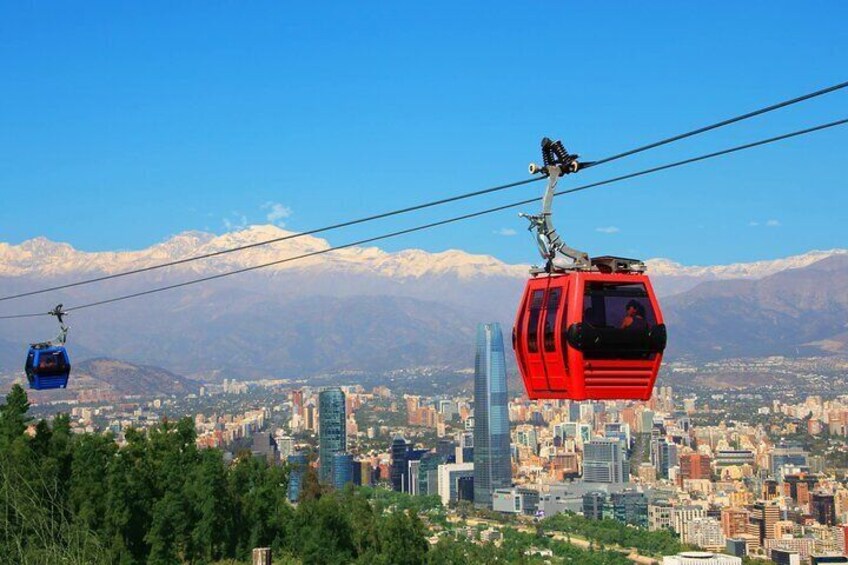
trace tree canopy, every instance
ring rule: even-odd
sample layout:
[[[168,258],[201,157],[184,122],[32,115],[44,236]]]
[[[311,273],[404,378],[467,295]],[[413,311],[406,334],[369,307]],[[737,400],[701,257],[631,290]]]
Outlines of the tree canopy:
[[[379,488],[358,487],[334,491],[320,484],[311,467],[304,476],[300,503],[293,507],[286,499],[289,470],[243,452],[229,465],[220,450],[198,449],[192,420],[165,421],[146,432],[128,429],[121,447],[110,434],[72,433],[68,416],[58,415],[50,422],[29,420],[27,393],[16,384],[0,407],[0,563],[157,565],[249,562],[253,547],[272,547],[275,563],[454,564],[490,562],[545,562],[536,550],[552,550],[555,556],[585,564],[624,563],[616,552],[586,551],[558,540],[507,530],[502,544],[477,543],[449,530],[445,512],[437,495],[416,497]],[[432,547],[427,537],[436,531],[441,537]]]

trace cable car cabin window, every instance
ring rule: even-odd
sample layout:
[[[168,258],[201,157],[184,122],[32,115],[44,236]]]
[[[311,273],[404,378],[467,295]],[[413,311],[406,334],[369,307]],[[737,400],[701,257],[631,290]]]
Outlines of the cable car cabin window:
[[[544,298],[544,290],[535,290],[532,295],[530,308],[530,312],[528,320],[527,339],[528,351],[531,353],[538,353],[539,349],[538,344],[538,324]]]
[[[656,352],[656,348],[652,346],[651,331],[656,325],[656,319],[645,285],[640,283],[621,284],[617,283],[587,283],[584,291],[583,316],[584,331],[583,350],[585,359],[651,359]]]
[[[555,336],[557,316],[562,292],[560,288],[554,288],[549,291],[547,300],[545,321],[543,338],[544,340],[544,347],[546,352],[556,352],[556,340]]]
[[[41,352],[38,357],[38,364],[35,370],[39,375],[50,376],[55,376],[62,375],[68,371],[68,366],[61,351],[53,352]]]

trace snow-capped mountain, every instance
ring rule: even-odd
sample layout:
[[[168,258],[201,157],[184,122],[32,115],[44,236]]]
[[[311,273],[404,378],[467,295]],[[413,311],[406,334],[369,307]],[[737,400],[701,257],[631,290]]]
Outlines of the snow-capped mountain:
[[[414,249],[391,253],[375,247],[353,247],[201,284],[71,313],[70,345],[76,359],[108,357],[143,365],[156,365],[187,376],[225,369],[232,376],[298,376],[346,370],[382,371],[417,366],[469,367],[473,362],[474,328],[478,322],[500,321],[507,337],[528,270],[526,265],[510,265],[492,257],[455,250],[433,253]],[[670,351],[673,355],[775,354],[817,350],[839,353],[847,350],[846,330],[845,274],[848,270],[848,253],[843,249],[762,262],[709,267],[687,267],[665,260],[649,260],[649,270],[669,321]],[[220,251],[294,235],[274,226],[258,226],[222,235],[188,231],[143,250],[88,253],[40,237],[17,245],[0,244],[0,296]],[[67,308],[181,282],[196,277],[327,250],[328,241],[305,235],[169,268],[0,304],[0,314],[46,311],[61,301]],[[0,369],[20,370],[21,353],[29,342],[51,338],[56,328],[52,318],[38,317],[0,322]]]
[[[762,278],[785,270],[805,267],[831,256],[848,254],[848,249],[834,249],[826,251],[815,250],[802,254],[779,259],[711,266],[686,266],[668,259],[652,259],[647,261],[650,273],[659,276],[684,276],[711,277],[717,279],[752,278]]]
[[[39,276],[57,277],[72,274],[113,273],[145,267],[198,255],[212,254],[235,247],[254,246],[239,252],[221,255],[203,261],[187,263],[178,267],[195,273],[207,273],[268,263],[296,256],[325,251],[331,246],[325,239],[288,231],[272,225],[259,225],[221,235],[193,231],[181,233],[159,244],[137,251],[91,252],[78,251],[66,243],[56,243],[40,237],[15,245],[0,242],[0,277]],[[525,278],[528,266],[507,264],[491,256],[471,254],[460,250],[450,250],[434,253],[412,248],[391,254],[376,247],[350,247],[268,267],[269,271],[320,269],[377,275],[392,278],[419,278],[429,276],[451,275],[465,279],[479,276]],[[744,279],[759,279],[785,270],[804,267],[831,256],[848,253],[845,248],[827,251],[815,251],[781,259],[713,266],[686,266],[668,259],[648,259],[649,272],[658,282],[662,295],[686,290],[705,280]],[[258,245],[269,240],[279,240],[267,245]]]

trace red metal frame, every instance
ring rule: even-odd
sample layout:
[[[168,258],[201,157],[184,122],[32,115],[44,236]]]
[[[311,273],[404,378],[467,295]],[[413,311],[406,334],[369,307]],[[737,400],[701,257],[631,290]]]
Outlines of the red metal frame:
[[[621,399],[650,400],[663,355],[659,352],[650,359],[625,360],[621,359],[585,359],[583,353],[567,343],[565,332],[570,325],[583,321],[583,300],[585,285],[590,282],[615,283],[644,283],[654,314],[656,324],[663,324],[662,314],[649,278],[643,274],[630,273],[575,272],[551,275],[529,279],[519,306],[513,331],[513,344],[518,366],[530,399]],[[555,287],[562,290],[554,331],[555,351],[546,351],[544,333],[547,315],[547,302],[549,294]],[[541,309],[535,321],[537,350],[531,352],[528,341],[534,293],[542,291]]]

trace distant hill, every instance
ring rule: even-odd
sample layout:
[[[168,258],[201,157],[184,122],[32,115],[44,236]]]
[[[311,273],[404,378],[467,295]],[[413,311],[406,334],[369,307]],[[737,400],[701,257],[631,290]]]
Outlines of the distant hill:
[[[501,321],[508,346],[513,316],[526,278],[526,265],[508,265],[492,257],[452,250],[440,253],[409,250],[391,253],[375,248],[355,247],[271,268],[71,314],[69,346],[75,362],[100,357],[125,360],[139,366],[158,366],[188,377],[219,378],[299,377],[350,370],[376,373],[411,367],[436,366],[457,369],[473,366],[475,325],[479,322]],[[843,249],[760,262],[731,265],[690,267],[659,259],[647,262],[669,323],[670,355],[706,358],[743,355],[845,352],[847,330],[844,304],[848,255]],[[0,295],[13,293],[266,240],[293,234],[272,226],[258,226],[220,236],[191,231],[141,251],[89,253],[41,238],[15,245],[0,244]],[[195,263],[1,304],[0,314],[46,310],[59,302],[74,305],[171,284],[202,275],[258,264],[327,248],[327,241],[307,236]],[[20,371],[27,343],[55,336],[55,322],[47,317],[0,323],[0,370]]]
[[[670,329],[670,354],[707,358],[770,355],[794,355],[814,353],[848,353],[848,267],[848,255],[827,257],[807,267],[787,270],[762,279],[706,282],[687,292],[667,298],[664,303],[667,324]]]
[[[148,395],[153,393],[182,395],[198,392],[200,387],[198,382],[182,377],[158,367],[136,365],[119,360],[104,358],[98,358],[83,361],[75,365],[72,373],[73,387],[76,391],[85,388],[95,388],[99,390],[110,390],[119,395]]]

